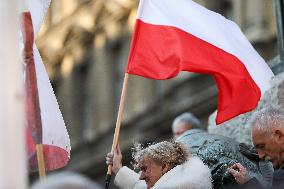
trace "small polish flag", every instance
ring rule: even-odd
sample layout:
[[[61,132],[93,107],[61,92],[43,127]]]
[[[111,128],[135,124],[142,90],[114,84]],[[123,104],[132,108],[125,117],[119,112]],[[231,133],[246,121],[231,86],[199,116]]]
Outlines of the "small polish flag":
[[[31,0],[20,0],[20,4],[19,9],[22,22],[21,26],[22,38],[18,41],[23,52],[23,59],[22,61],[26,67],[33,65],[35,70],[39,104],[40,110],[41,128],[35,127],[27,121],[26,135],[27,151],[29,166],[29,170],[34,171],[38,170],[36,148],[36,144],[43,144],[43,153],[46,171],[57,169],[65,166],[68,162],[70,158],[70,151],[71,149],[69,136],[55,95],[43,63],[39,52],[34,42],[34,36],[36,36],[39,31],[51,1],[52,0],[39,0],[35,1]],[[33,109],[33,104],[27,104],[32,106],[26,109]],[[27,114],[28,120],[30,116],[36,116],[34,115]],[[26,99],[29,99],[28,95]]]

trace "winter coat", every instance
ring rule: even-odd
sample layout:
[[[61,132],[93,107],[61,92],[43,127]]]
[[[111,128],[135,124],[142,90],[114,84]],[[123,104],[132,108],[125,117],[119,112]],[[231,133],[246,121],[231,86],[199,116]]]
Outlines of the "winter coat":
[[[205,165],[203,163],[198,157],[191,157],[188,161],[181,165],[179,165],[170,170],[161,177],[155,184],[151,189],[211,189],[212,187],[211,180],[211,176],[209,168]],[[126,167],[122,167],[117,174],[114,181],[115,185],[122,189],[146,189],[147,186],[144,180],[139,180],[139,175],[130,169]]]

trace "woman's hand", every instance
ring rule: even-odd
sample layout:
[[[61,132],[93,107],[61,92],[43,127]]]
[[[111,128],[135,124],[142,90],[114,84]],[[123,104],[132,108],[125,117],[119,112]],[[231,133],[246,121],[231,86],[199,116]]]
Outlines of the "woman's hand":
[[[112,165],[112,170],[114,174],[118,174],[117,173],[120,169],[122,166],[122,156],[119,145],[118,144],[116,148],[115,148],[113,153],[108,153],[106,157],[106,164],[108,165]]]
[[[228,167],[228,172],[233,175],[236,181],[239,185],[242,185],[250,180],[250,177],[248,175],[247,169],[240,164],[241,163],[237,163],[233,165],[229,168]]]

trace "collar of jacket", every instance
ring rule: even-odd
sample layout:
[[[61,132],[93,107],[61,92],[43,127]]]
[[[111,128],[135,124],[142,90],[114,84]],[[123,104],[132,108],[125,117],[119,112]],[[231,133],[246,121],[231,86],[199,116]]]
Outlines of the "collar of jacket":
[[[209,168],[205,165],[203,163],[198,157],[191,157],[188,161],[181,165],[179,165],[175,167],[163,175],[156,183],[152,188],[153,189],[193,189],[197,188],[202,189],[211,189],[212,187],[211,180],[211,176]]]

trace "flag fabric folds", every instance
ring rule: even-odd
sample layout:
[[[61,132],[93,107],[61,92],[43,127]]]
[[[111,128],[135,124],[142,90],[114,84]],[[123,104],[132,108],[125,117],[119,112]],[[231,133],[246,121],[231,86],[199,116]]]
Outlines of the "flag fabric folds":
[[[22,61],[26,67],[30,62],[34,62],[38,92],[39,106],[40,108],[41,128],[30,126],[32,125],[27,125],[27,130],[26,134],[27,142],[27,151],[29,163],[29,167],[31,171],[36,171],[38,168],[37,163],[36,144],[43,144],[43,152],[46,170],[52,170],[60,168],[66,165],[70,158],[70,153],[71,147],[69,138],[62,115],[46,71],[43,64],[40,54],[34,43],[34,36],[36,36],[39,30],[50,3],[50,0],[38,0],[40,1],[25,0],[23,4],[20,7],[20,14],[22,22],[22,29],[20,43],[20,47],[23,53],[23,59]],[[24,73],[24,79],[28,76]],[[29,111],[30,107],[25,108]],[[27,101],[29,98],[27,95]]]
[[[269,81],[273,76],[272,72],[265,62],[252,46],[236,24],[220,15],[205,8],[190,0],[140,0],[139,8],[126,71],[127,73],[141,76],[153,79],[169,79],[174,77],[182,71],[194,72],[198,73],[211,75],[215,80],[219,91],[218,98],[218,111],[216,121],[217,124],[224,122],[240,114],[250,111],[256,107],[261,96],[269,87]]]

